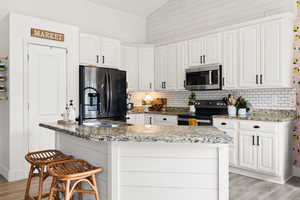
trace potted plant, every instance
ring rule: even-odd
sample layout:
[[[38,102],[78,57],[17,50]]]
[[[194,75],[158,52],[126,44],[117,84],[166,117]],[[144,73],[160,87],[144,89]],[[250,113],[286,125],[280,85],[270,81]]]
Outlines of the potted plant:
[[[237,111],[236,104],[237,100],[233,97],[232,96],[230,93],[227,98],[226,96],[224,99],[223,99],[226,104],[227,104],[228,108],[228,115],[231,117],[236,117]]]
[[[248,102],[241,96],[237,99],[236,106],[238,110],[238,113],[240,117],[246,117],[247,113],[247,109],[248,107],[247,108]]]
[[[195,105],[196,98],[196,94],[193,92],[192,91],[189,97],[189,101],[188,104],[190,108],[190,112],[194,113],[196,110],[194,105]]]

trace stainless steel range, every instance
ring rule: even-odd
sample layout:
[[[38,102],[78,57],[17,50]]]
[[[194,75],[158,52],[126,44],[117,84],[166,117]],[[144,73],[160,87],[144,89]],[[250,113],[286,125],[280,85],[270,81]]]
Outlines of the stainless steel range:
[[[197,100],[195,103],[196,112],[190,114],[178,115],[178,125],[189,125],[189,124],[188,120],[192,118],[197,120],[199,126],[211,126],[213,123],[213,115],[222,115],[227,114],[227,107],[225,102],[221,100]]]

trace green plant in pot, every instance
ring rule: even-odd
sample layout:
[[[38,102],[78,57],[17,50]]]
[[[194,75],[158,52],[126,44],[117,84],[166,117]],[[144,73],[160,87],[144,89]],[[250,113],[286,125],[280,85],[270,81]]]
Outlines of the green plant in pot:
[[[247,115],[248,102],[241,96],[237,99],[236,106],[237,110],[238,108],[238,113],[240,117],[246,117]]]

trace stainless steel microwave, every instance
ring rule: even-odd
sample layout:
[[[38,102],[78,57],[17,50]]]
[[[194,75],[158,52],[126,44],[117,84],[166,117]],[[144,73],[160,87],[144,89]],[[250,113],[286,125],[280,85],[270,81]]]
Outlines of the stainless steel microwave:
[[[206,64],[208,65],[204,65],[192,67],[186,69],[186,77],[185,88],[188,90],[194,91],[209,90],[222,90],[222,68],[221,64]]]

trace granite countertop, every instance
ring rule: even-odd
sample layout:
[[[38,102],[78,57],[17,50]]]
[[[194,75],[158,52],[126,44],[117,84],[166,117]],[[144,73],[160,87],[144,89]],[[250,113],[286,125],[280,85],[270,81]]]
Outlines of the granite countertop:
[[[277,122],[286,122],[291,121],[296,119],[297,117],[296,111],[290,110],[258,110],[247,116],[245,117],[238,117],[240,116],[234,117],[230,117],[227,115],[218,115],[212,116],[215,118],[223,118],[228,119],[245,120],[260,121]]]
[[[209,126],[206,127],[202,126],[197,127],[187,126],[158,126],[140,125],[126,126],[114,128],[101,128],[93,126],[64,125],[59,125],[56,123],[41,123],[40,126],[45,128],[65,134],[71,135],[85,139],[94,141],[105,142],[146,142],[144,143],[152,142],[175,143],[194,143],[217,144],[228,144],[232,143],[232,138],[216,128]]]

